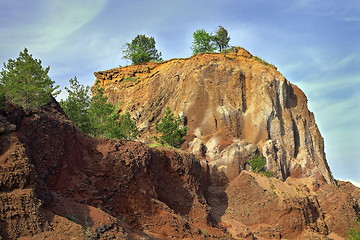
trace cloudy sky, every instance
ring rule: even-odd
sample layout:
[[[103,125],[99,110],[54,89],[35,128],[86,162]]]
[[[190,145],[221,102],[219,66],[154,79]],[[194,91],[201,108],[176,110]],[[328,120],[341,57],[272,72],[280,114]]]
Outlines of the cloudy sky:
[[[157,48],[163,53],[163,59],[167,59],[191,56],[192,33],[199,28],[213,33],[220,24],[227,29],[231,38],[230,44],[244,47],[252,53],[277,66],[286,78],[300,87],[308,97],[310,110],[314,112],[317,123],[324,138],[327,158],[334,176],[338,179],[351,180],[360,183],[360,15],[360,0],[271,0],[151,0],[34,0],[0,0],[0,62],[7,62],[8,58],[15,59],[25,46],[34,57],[42,60],[44,66],[50,66],[50,77],[63,88],[76,75],[81,83],[91,85],[95,80],[93,72],[131,64],[122,58],[122,48],[125,42],[130,42],[138,33],[155,37]]]

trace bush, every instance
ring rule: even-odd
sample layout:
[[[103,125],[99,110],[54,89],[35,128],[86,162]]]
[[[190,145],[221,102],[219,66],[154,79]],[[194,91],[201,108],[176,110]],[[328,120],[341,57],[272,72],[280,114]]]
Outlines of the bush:
[[[60,86],[53,86],[55,82],[51,80],[48,74],[50,67],[44,69],[41,64],[41,60],[36,59],[35,60],[25,47],[24,52],[20,52],[19,57],[15,60],[9,59],[7,64],[4,63],[4,67],[0,73],[0,83],[3,89],[5,98],[11,102],[27,109],[33,109],[49,103],[51,99],[51,95],[55,97],[61,91],[55,90]]]
[[[269,63],[261,58],[257,56],[253,56],[253,59],[260,63],[265,64],[263,65],[271,67],[276,68],[275,66]]]
[[[359,218],[355,221],[355,225],[351,228],[348,230],[347,235],[347,239],[352,240],[360,240],[360,218]]]
[[[188,129],[188,127],[184,126],[180,126],[181,120],[179,116],[177,116],[176,118],[168,106],[165,111],[165,116],[161,119],[161,123],[156,123],[155,126],[156,129],[158,134],[160,134],[160,137],[155,137],[155,140],[159,142],[160,144],[164,145],[168,145],[176,148],[180,148],[181,146],[185,141],[184,137],[186,136]]]
[[[263,174],[264,176],[269,177],[267,178],[273,177],[273,173],[272,173],[268,171],[264,171]]]
[[[265,164],[266,166],[266,162],[265,158],[259,155],[256,155],[252,157],[248,162],[249,163],[251,167],[251,171],[255,173],[257,173],[264,170]]]

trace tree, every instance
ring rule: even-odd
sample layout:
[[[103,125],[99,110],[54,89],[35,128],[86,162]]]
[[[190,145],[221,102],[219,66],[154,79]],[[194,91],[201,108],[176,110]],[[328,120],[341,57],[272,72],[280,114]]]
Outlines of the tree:
[[[124,57],[123,58],[131,60],[133,64],[136,64],[144,62],[148,62],[152,60],[157,61],[161,61],[161,52],[157,52],[159,51],[155,48],[155,39],[152,37],[147,37],[144,35],[138,35],[130,42],[132,43],[125,43]]]
[[[219,52],[221,52],[229,47],[230,36],[229,38],[228,33],[228,32],[224,27],[220,26],[219,26],[217,31],[213,37],[213,40],[218,47],[219,48]]]
[[[0,73],[0,82],[3,86],[4,94],[6,99],[13,103],[21,106],[27,109],[33,109],[49,103],[51,99],[51,95],[56,96],[60,91],[55,90],[60,86],[54,86],[55,82],[51,80],[48,74],[50,67],[44,68],[41,65],[41,60],[35,59],[29,54],[26,47],[22,53],[21,51],[19,57],[15,60],[9,59],[7,64],[4,63],[4,67]]]
[[[3,109],[4,105],[3,106],[4,96],[4,91],[3,86],[4,85],[0,84],[0,110]]]
[[[161,123],[156,123],[155,126],[156,130],[160,135],[160,137],[155,137],[155,140],[159,142],[160,144],[165,145],[169,145],[176,148],[180,148],[181,146],[185,141],[184,137],[186,136],[188,129],[188,127],[184,126],[180,126],[181,120],[179,116],[177,116],[176,118],[168,106],[165,111],[165,116],[161,119]]]
[[[61,101],[60,104],[69,118],[74,124],[77,129],[85,133],[95,137],[104,137],[114,139],[114,138],[122,140],[135,140],[138,134],[138,130],[135,123],[130,117],[130,113],[126,112],[125,114],[119,115],[116,106],[108,102],[108,98],[104,94],[104,89],[100,87],[96,83],[93,97],[91,95],[89,86],[80,85],[76,77],[74,79],[70,79],[70,88],[64,88],[68,91],[68,95],[67,99]]]
[[[93,136],[108,137],[109,130],[112,125],[112,120],[114,120],[113,114],[114,114],[116,109],[114,105],[108,102],[108,98],[104,94],[104,89],[96,86],[91,100],[91,106],[88,111],[90,120],[92,126],[89,133]]]
[[[113,138],[120,139],[128,141],[136,139],[139,133],[139,131],[135,123],[131,118],[131,116],[129,112],[120,115],[116,114],[111,115],[112,117],[111,121],[109,122],[111,123],[108,134],[109,138]]]
[[[192,48],[193,52],[194,55],[200,53],[212,52],[216,50],[216,49],[213,42],[212,41],[213,38],[209,32],[208,34],[205,30],[201,29],[200,30],[196,30],[193,34],[193,44],[191,48]]]
[[[61,100],[60,103],[61,106],[67,115],[69,119],[73,122],[76,128],[83,132],[88,133],[91,131],[91,124],[88,112],[91,106],[91,94],[89,86],[85,86],[80,84],[75,76],[74,78],[69,80],[70,84],[69,88],[65,87],[68,93],[68,96],[66,100]]]

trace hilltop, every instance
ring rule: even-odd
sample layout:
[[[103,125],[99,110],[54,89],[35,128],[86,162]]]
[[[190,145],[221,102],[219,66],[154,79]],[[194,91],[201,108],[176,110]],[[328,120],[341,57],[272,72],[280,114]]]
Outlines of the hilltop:
[[[139,141],[122,141],[90,137],[78,131],[55,100],[45,106],[29,111],[6,101],[0,115],[0,239],[253,239],[345,239],[348,230],[355,226],[360,214],[360,189],[347,182],[338,181],[333,178],[324,153],[324,144],[313,114],[308,110],[306,96],[298,87],[291,83],[272,65],[252,55],[244,49],[218,54],[199,54],[186,59],[175,59],[163,62],[144,63],[95,73],[97,80],[112,103],[121,105],[121,112],[129,111],[140,129]],[[167,106],[181,117],[183,124],[190,128],[181,150],[162,146],[153,148],[148,145],[154,141],[155,123],[159,121]],[[265,160],[264,169],[255,174],[248,161],[255,156],[262,156]]]

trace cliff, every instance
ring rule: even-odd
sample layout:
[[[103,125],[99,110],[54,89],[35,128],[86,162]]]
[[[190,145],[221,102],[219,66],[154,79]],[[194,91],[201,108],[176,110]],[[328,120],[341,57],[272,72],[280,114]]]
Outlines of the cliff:
[[[200,163],[192,154],[151,148],[141,143],[99,139],[94,139],[76,131],[73,125],[66,117],[56,102],[51,106],[32,112],[28,112],[7,103],[5,113],[0,115],[0,239],[139,239],[144,238],[161,239],[165,236],[172,236],[178,239],[185,238],[198,238],[202,235],[200,229],[208,229],[208,232],[220,236],[226,236],[219,229],[208,227],[209,209],[205,199],[205,193],[207,189],[207,176]]]
[[[314,116],[307,108],[307,99],[304,93],[296,86],[285,79],[275,67],[252,55],[244,49],[239,48],[234,51],[224,54],[200,54],[187,59],[175,59],[160,63],[149,63],[129,66],[94,73],[100,85],[105,88],[105,92],[112,103],[121,103],[121,110],[130,112],[137,123],[142,132],[141,140],[145,142],[151,142],[155,133],[154,123],[160,120],[165,107],[169,106],[175,113],[180,115],[185,123],[189,128],[187,143],[183,148],[206,158],[211,166],[224,172],[228,178],[233,179],[238,176],[241,171],[248,168],[246,161],[256,152],[262,153],[267,161],[266,169],[280,179],[285,180],[290,176],[299,178],[310,177],[321,179],[330,184],[336,184],[327,163],[324,152],[324,143],[315,121]]]
[[[105,239],[292,239],[344,239],[349,228],[356,224],[356,220],[360,215],[360,190],[349,183],[339,182],[338,186],[327,184],[315,178],[298,178],[288,177],[285,182],[275,178],[270,178],[244,170],[232,180],[216,170],[205,160],[187,152],[165,148],[153,149],[142,143],[91,138],[75,130],[73,125],[66,117],[56,102],[34,112],[28,112],[10,104],[6,104],[6,110],[0,113],[0,239],[6,240],[13,239]]]
[[[161,63],[147,63],[96,73],[97,77],[112,102],[122,104],[122,111],[129,110],[141,129],[141,141],[151,142],[154,132],[154,123],[160,119],[164,108],[168,106],[181,116],[190,131],[182,151],[165,147],[151,148],[146,143],[92,138],[76,130],[56,101],[34,111],[28,111],[6,102],[4,110],[0,110],[0,239],[57,239],[219,239],[345,239],[347,231],[354,226],[360,228],[360,189],[349,183],[334,180],[327,165],[323,150],[323,141],[315,123],[313,114],[306,108],[306,97],[298,88],[290,83],[273,67],[252,56],[245,49],[225,54],[209,54],[197,55],[187,59],[176,59]],[[267,177],[262,174],[250,172],[247,160],[256,153],[262,153],[267,159],[266,167],[275,177]]]

